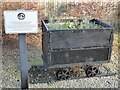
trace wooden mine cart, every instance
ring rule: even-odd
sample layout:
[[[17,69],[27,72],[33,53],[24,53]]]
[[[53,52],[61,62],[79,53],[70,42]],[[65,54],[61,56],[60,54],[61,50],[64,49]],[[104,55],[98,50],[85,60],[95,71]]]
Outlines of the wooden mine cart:
[[[108,63],[110,60],[112,47],[113,37],[113,27],[99,20],[95,19],[92,19],[88,21],[102,26],[104,28],[91,28],[73,29],[59,29],[61,30],[55,29],[49,29],[48,27],[49,21],[47,20],[43,20],[42,23],[42,43],[43,57],[44,65],[48,67],[49,68],[53,67],[57,68],[61,67],[65,67],[82,64],[83,65],[99,64],[104,63]],[[97,68],[90,66],[91,67],[87,67],[86,72],[87,76],[95,76],[98,72]],[[83,20],[81,19],[62,19],[64,20],[59,20],[59,22],[79,22]],[[96,74],[92,73],[91,74],[93,68],[94,71],[96,71]],[[58,21],[54,19],[53,24],[54,24]],[[61,72],[60,70],[59,73]],[[90,71],[91,69],[91,73]]]
[[[80,28],[74,29],[76,28],[58,29],[60,28],[55,29],[53,25],[51,30],[48,25],[50,24],[49,20],[42,20],[42,48],[43,54],[42,56],[44,64],[44,67],[49,68],[60,68],[56,71],[56,75],[57,79],[65,79],[69,78],[70,74],[70,70],[64,69],[66,67],[77,66],[81,65],[85,67],[84,69],[85,71],[86,76],[90,77],[92,76],[96,76],[99,72],[98,68],[93,65],[98,64],[109,63],[110,61],[112,46],[113,38],[113,34],[114,30],[112,26],[108,25],[108,24],[96,19],[90,19],[89,22],[92,23],[96,24],[101,26],[102,28]],[[58,23],[65,23],[67,22],[74,23],[78,22],[79,23],[84,19],[63,19],[58,21],[60,22]],[[56,21],[58,20],[53,20],[52,24],[55,24],[59,22]]]

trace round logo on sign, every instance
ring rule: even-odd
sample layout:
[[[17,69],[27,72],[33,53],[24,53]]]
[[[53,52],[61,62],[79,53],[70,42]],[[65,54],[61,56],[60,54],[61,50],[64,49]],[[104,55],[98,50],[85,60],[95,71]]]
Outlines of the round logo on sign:
[[[17,16],[19,20],[24,20],[25,18],[25,14],[23,13],[19,13]]]

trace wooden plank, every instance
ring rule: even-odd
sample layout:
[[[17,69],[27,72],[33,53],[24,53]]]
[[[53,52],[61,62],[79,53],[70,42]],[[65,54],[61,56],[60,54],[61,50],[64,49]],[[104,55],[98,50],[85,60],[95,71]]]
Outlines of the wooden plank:
[[[94,46],[98,47],[103,46],[109,47],[110,42],[109,41],[110,36],[111,34],[111,30],[103,30],[105,31],[101,30],[103,31],[98,30],[94,31],[96,30],[92,31],[92,30],[85,31],[83,32],[79,30],[75,31],[75,29],[73,32],[69,30],[70,31],[55,31],[50,33],[51,42],[50,45],[51,49],[64,48],[76,48],[91,47],[96,47]]]
[[[93,49],[79,50],[75,50],[61,51],[51,52],[51,65],[64,64],[78,63],[91,62],[103,61],[107,61],[108,60],[108,56],[109,48],[100,48],[98,49]]]

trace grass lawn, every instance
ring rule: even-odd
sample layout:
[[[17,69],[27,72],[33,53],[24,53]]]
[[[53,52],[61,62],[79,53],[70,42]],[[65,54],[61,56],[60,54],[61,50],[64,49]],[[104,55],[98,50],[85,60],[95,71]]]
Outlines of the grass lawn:
[[[28,62],[29,69],[32,65],[42,65],[43,63],[42,59],[38,59],[33,61]]]

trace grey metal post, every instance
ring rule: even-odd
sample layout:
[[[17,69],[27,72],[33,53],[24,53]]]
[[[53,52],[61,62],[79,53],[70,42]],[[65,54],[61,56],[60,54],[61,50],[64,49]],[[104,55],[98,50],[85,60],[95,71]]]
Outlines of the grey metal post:
[[[24,89],[28,89],[28,62],[27,53],[26,40],[26,34],[19,34],[19,40],[20,54],[20,63],[21,77],[21,88]]]

